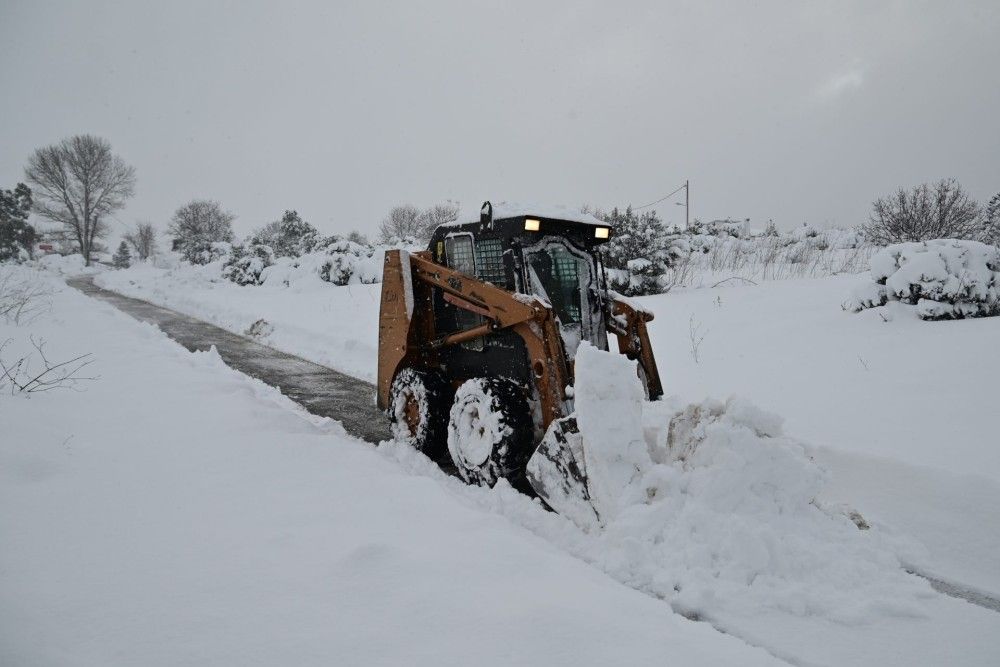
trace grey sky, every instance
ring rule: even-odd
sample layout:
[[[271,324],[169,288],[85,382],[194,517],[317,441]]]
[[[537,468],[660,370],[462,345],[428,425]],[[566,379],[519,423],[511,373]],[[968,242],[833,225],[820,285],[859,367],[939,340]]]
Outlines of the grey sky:
[[[80,132],[102,134],[138,171],[138,194],[118,217],[126,224],[143,217],[163,227],[176,207],[194,197],[216,198],[238,215],[237,231],[242,234],[293,208],[326,232],[373,229],[390,205],[409,202],[422,206],[449,198],[474,206],[484,199],[607,206],[651,201],[692,179],[692,216],[773,219],[783,228],[802,223],[853,225],[865,217],[872,198],[898,186],[953,175],[980,200],[1000,191],[1000,2],[777,2],[269,3],[0,2],[0,187],[14,187],[32,149]],[[683,208],[667,203],[657,208],[671,222],[683,220]]]

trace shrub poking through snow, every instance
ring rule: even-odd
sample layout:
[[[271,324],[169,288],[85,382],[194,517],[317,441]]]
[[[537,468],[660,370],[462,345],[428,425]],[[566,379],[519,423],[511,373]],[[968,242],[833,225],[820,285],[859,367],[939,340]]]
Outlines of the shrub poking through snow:
[[[956,319],[1000,315],[1000,248],[974,241],[939,239],[921,242],[895,244],[882,249],[873,256],[870,263],[872,277],[876,283],[860,287],[843,305],[844,309],[855,312],[868,308],[878,307],[894,301],[916,306],[917,316],[926,320]]]
[[[274,254],[269,246],[258,244],[251,244],[247,246],[235,246],[223,266],[222,273],[223,277],[239,285],[259,285],[263,283],[262,273],[264,269],[274,264]]]

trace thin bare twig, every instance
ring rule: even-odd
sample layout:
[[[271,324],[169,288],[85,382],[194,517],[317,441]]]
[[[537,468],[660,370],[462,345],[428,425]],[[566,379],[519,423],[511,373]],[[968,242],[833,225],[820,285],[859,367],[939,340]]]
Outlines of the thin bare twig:
[[[52,363],[45,353],[45,339],[36,339],[32,336],[30,340],[41,362],[41,369],[32,369],[32,355],[26,355],[9,364],[3,358],[2,352],[12,340],[8,338],[0,347],[0,389],[9,383],[12,395],[19,393],[32,394],[63,388],[77,389],[76,384],[82,381],[92,381],[99,378],[95,376],[85,376],[80,374],[82,370],[93,363],[92,354],[88,353],[60,362]]]

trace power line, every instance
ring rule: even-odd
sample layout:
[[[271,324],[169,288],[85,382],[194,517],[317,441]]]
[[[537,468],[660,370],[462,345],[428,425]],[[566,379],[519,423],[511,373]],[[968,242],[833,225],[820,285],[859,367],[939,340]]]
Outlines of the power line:
[[[676,189],[670,193],[655,201],[638,207],[633,207],[633,210],[639,210],[650,207],[663,201],[671,197],[678,192],[686,188],[688,183],[684,183]]]

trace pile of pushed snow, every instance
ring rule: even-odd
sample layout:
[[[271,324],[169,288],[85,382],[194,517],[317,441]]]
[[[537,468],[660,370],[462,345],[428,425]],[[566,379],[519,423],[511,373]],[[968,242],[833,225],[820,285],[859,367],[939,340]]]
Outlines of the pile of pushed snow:
[[[844,309],[856,312],[864,309],[883,306],[891,300],[916,306],[917,315],[922,319],[934,320],[1000,315],[1000,248],[974,241],[947,239],[929,241],[895,244],[882,249],[871,258],[870,266],[875,285],[865,285],[857,289],[843,305]]]
[[[801,616],[815,615],[846,623],[861,623],[877,616],[920,614],[919,598],[931,594],[926,584],[904,573],[898,558],[878,529],[872,529],[857,516],[839,508],[823,508],[815,500],[828,478],[800,443],[782,434],[781,419],[737,398],[684,406],[668,401],[644,402],[634,363],[616,354],[600,351],[584,343],[576,354],[575,407],[584,445],[589,488],[603,525],[586,527],[597,542],[586,556],[618,579],[667,600],[684,613],[717,619],[730,613],[751,614],[768,609]]]

